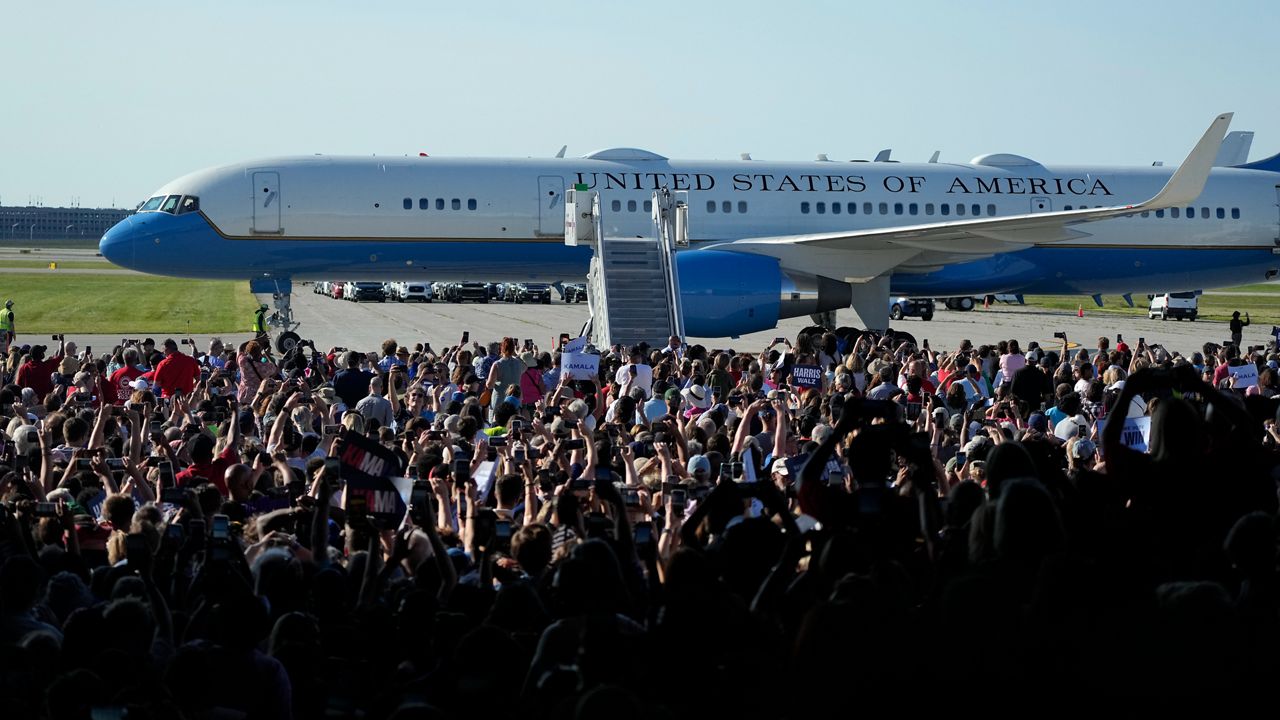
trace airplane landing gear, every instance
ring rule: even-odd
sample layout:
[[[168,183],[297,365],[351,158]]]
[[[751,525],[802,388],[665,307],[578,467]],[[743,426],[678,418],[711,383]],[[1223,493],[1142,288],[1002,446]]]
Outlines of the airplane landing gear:
[[[294,320],[291,311],[291,301],[292,281],[288,278],[263,278],[250,281],[250,291],[255,294],[271,293],[275,311],[266,318],[268,327],[281,330],[273,342],[276,349],[282,356],[294,350],[301,341],[300,336],[295,332],[300,323]]]
[[[863,326],[868,330],[882,332],[889,328],[889,303],[890,299],[889,276],[883,275],[864,283],[851,283],[852,291],[852,308]]]

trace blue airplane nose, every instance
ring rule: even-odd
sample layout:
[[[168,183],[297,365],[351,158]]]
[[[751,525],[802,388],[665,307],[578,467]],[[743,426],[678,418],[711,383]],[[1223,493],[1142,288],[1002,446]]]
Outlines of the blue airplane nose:
[[[114,264],[128,268],[133,266],[135,255],[135,233],[132,217],[126,217],[107,231],[100,240],[99,251],[103,257]]]

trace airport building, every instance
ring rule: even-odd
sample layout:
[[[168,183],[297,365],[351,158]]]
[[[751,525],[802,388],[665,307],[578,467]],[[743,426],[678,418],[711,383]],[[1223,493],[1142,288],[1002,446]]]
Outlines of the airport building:
[[[98,208],[18,206],[0,206],[0,242],[11,243],[26,241],[76,239],[74,240],[96,241],[112,226],[133,212],[132,210],[109,208]]]

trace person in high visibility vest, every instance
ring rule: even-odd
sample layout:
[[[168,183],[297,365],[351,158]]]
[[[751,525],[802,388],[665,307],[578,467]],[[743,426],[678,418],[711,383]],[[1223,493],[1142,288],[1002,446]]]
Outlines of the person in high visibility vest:
[[[252,330],[259,338],[268,334],[266,319],[266,313],[269,307],[265,304],[261,304],[256,311]]]
[[[12,309],[14,304],[12,300],[6,300],[4,311],[0,313],[0,339],[3,339],[3,343],[6,348],[12,343],[15,337],[15,323],[14,314]]]

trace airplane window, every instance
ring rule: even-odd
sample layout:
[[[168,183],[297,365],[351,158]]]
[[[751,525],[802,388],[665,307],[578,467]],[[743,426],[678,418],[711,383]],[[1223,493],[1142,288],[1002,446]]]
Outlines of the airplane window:
[[[461,202],[459,198],[455,198],[451,200],[451,210],[461,210]]]
[[[848,205],[848,214],[857,214],[858,206],[857,202],[849,202]]]
[[[172,214],[175,212],[179,203],[181,196],[177,195],[171,195],[166,197],[160,208],[160,211]]]
[[[996,206],[993,204],[987,204],[987,214],[990,216],[996,216]]]
[[[810,202],[801,202],[801,214],[808,214],[810,211]]]
[[[816,209],[818,214],[825,214],[826,210],[826,202],[816,202]]]
[[[931,203],[926,203],[924,207],[926,215],[934,215],[934,205]]]
[[[428,210],[430,207],[430,200],[427,198],[419,198],[418,205],[420,210]]]
[[[1240,219],[1240,212],[1239,208],[1231,208],[1231,219]]]
[[[406,211],[412,209],[413,205],[412,199],[407,197],[403,199],[403,207]]]
[[[712,214],[716,212],[716,205],[715,201],[707,201],[707,213]]]
[[[863,213],[868,215],[872,214],[872,203],[866,201],[863,205]]]
[[[1064,211],[1069,211],[1073,209],[1073,206],[1068,204],[1069,205],[1064,205]]]
[[[1219,219],[1225,219],[1225,213],[1224,208],[1220,207],[1216,209],[1216,217]]]
[[[732,201],[722,201],[722,212],[727,214],[732,212]]]
[[[956,205],[956,215],[960,216],[964,216],[966,213],[966,206],[962,203]]]
[[[1195,207],[1187,207],[1186,210],[1186,219],[1194,219],[1195,215]]]
[[[746,213],[748,206],[746,201],[738,201],[738,213]]]
[[[978,204],[973,204],[971,208],[971,215],[976,216],[981,216],[981,206]]]
[[[840,214],[842,209],[841,203],[833,202],[831,205],[832,214]]]
[[[643,204],[643,208],[644,212],[648,213],[652,212],[652,200],[645,200]]]
[[[627,208],[628,212],[635,212],[637,209],[637,203],[633,200],[629,200],[627,204]]]
[[[1150,213],[1150,211],[1145,211],[1141,213],[1141,217],[1145,218],[1149,217]]]
[[[950,205],[945,203],[939,206],[941,216],[942,215],[947,217],[950,213]]]
[[[888,214],[888,204],[884,202],[878,203],[879,214],[883,215]]]
[[[195,196],[187,196],[183,198],[178,211],[178,214],[182,214],[199,211],[199,199]]]
[[[139,208],[138,212],[145,212],[154,211],[158,209],[164,199],[164,196],[157,196],[149,199]]]
[[[467,206],[469,210],[473,211],[477,209],[477,199],[468,199]]]
[[[1165,217],[1165,213],[1164,209],[1157,209],[1159,210],[1155,211],[1155,215],[1157,218],[1161,218]]]
[[[917,203],[910,203],[908,207],[908,211],[910,215],[918,215],[919,211],[919,207]]]
[[[620,212],[622,207],[620,200],[614,199],[611,204],[611,208],[613,212]]]
[[[435,202],[435,206],[437,210],[443,210],[445,207],[445,202],[443,198],[438,198]]]
[[[1180,217],[1180,209],[1176,207],[1172,207],[1174,208],[1170,208],[1170,217],[1176,219]]]
[[[1203,219],[1208,219],[1210,215],[1210,210],[1206,207],[1202,207],[1200,210],[1202,220]]]
[[[894,215],[902,215],[904,211],[903,203],[894,203]]]

